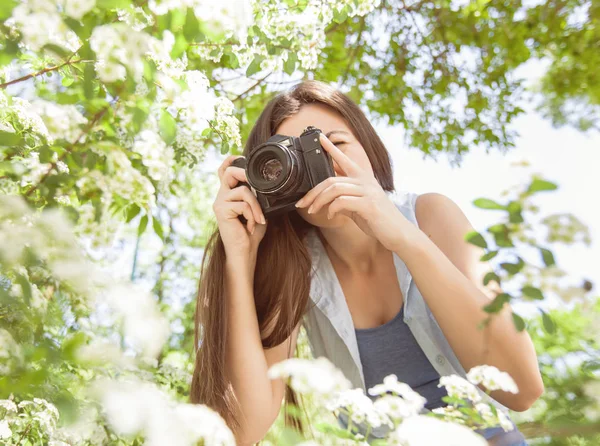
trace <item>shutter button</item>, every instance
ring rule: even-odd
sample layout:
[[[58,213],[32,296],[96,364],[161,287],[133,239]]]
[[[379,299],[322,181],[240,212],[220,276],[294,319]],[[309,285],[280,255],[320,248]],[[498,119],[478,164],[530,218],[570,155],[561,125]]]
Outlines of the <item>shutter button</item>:
[[[440,365],[442,366],[444,365],[446,361],[444,357],[440,354],[438,354],[436,358],[436,362]]]

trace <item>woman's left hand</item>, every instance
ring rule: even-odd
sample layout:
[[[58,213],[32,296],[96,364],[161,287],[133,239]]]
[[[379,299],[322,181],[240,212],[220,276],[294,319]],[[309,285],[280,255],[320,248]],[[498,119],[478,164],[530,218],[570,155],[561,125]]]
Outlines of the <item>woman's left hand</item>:
[[[404,229],[408,221],[389,198],[376,179],[371,171],[362,168],[347,156],[330,141],[322,132],[320,138],[321,144],[343,171],[346,176],[331,177],[321,182],[307,193],[295,206],[302,208],[308,207],[308,213],[313,214],[317,212],[324,206],[329,204],[328,216],[329,220],[339,214],[345,215],[352,219],[363,232],[378,239],[388,250],[393,251],[399,246]]]

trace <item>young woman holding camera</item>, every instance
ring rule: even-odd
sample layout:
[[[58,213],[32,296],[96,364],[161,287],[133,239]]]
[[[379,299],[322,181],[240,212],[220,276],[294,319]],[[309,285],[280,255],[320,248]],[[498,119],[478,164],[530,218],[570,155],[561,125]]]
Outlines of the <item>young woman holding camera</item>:
[[[304,324],[314,355],[328,357],[355,386],[367,390],[392,372],[428,399],[427,409],[443,406],[443,390],[437,387],[440,376],[455,374],[465,376],[465,370],[484,363],[510,373],[520,390],[515,394],[495,390],[491,395],[496,406],[524,412],[544,391],[533,344],[526,331],[516,331],[508,304],[484,330],[477,328],[486,315],[482,309],[498,291],[481,285],[487,266],[479,262],[482,250],[464,241],[464,235],[473,228],[456,204],[441,194],[392,193],[394,189],[391,162],[387,150],[360,108],[343,94],[322,82],[306,81],[270,101],[255,124],[245,147],[246,156],[275,134],[299,137],[309,125],[321,129],[320,143],[333,160],[335,175],[316,185],[295,205],[298,209],[266,219],[254,193],[239,184],[248,180],[244,169],[230,165],[236,157],[230,155],[217,170],[221,184],[213,208],[218,226],[206,248],[196,307],[196,345],[200,345],[197,354],[190,401],[209,405],[220,413],[234,431],[239,444],[252,444],[262,439],[278,415],[283,400],[294,403],[294,395],[282,380],[270,380],[267,376],[268,367],[293,355],[300,324]],[[505,432],[499,427],[481,432],[494,445],[525,445],[524,439],[517,430]]]

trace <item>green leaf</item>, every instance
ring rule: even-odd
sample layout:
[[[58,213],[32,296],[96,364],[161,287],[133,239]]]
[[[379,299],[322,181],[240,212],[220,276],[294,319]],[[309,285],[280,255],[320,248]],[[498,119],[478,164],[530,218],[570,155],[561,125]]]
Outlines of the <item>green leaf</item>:
[[[138,215],[141,210],[139,206],[137,204],[133,203],[133,204],[129,206],[128,211],[127,209],[126,222],[128,223],[134,218]]]
[[[527,193],[533,193],[541,191],[548,191],[555,190],[559,187],[556,184],[542,179],[535,178],[529,186]]]
[[[162,226],[160,222],[157,218],[153,218],[153,226],[154,232],[158,235],[160,239],[164,241],[164,235]]]
[[[519,259],[517,263],[511,263],[507,262],[505,263],[501,263],[500,266],[501,267],[510,274],[513,275],[517,274],[522,270],[525,265],[524,261],[519,257]]]
[[[103,9],[115,9],[120,8],[122,9],[132,5],[130,0],[97,0],[97,6],[98,6]]]
[[[174,59],[181,57],[185,50],[189,46],[188,42],[183,34],[177,34],[174,45],[173,46],[170,53],[171,57]]]
[[[478,232],[476,231],[472,231],[468,233],[467,233],[465,237],[465,240],[469,243],[474,245],[485,249],[488,246],[486,241],[482,235]]]
[[[19,2],[17,1],[19,0],[2,0],[0,3],[0,21],[6,20],[7,19],[12,15],[12,11]]]
[[[482,257],[481,255],[480,261],[485,262],[483,261],[488,261],[495,257],[498,253],[500,251],[496,250],[493,250],[495,251],[490,251],[485,254]]]
[[[93,64],[86,62],[84,70],[84,92],[85,98],[89,100],[93,99],[94,95],[94,90],[95,70]]]
[[[492,302],[484,307],[484,311],[490,313],[497,313],[503,308],[504,304],[509,302],[511,298],[510,294],[505,293],[501,293],[496,296]]]
[[[496,210],[504,210],[507,208],[506,207],[490,199],[484,198],[480,198],[473,201],[474,206],[479,207],[477,208]]]
[[[199,33],[199,22],[195,15],[193,8],[188,8],[187,10],[185,23],[183,29],[183,33],[188,42],[195,42],[196,38]]]
[[[224,155],[228,153],[230,149],[230,145],[229,142],[224,141],[221,145],[221,154]]]
[[[548,314],[544,311],[540,309],[542,313],[542,320],[544,328],[545,329],[547,333],[552,334],[556,331],[556,326],[554,321],[549,314]]]
[[[166,110],[162,110],[159,122],[159,131],[160,135],[163,140],[167,145],[171,145],[175,139],[176,133],[176,122],[172,115],[168,112]]]
[[[523,286],[521,290],[522,294],[528,297],[538,300],[543,300],[544,298],[543,294],[539,288],[528,285],[524,286]]]
[[[45,45],[44,45],[43,49],[51,51],[57,54],[59,57],[66,58],[71,55],[71,52],[60,46],[55,44],[47,44]]]
[[[544,248],[540,248],[540,250],[544,264],[549,267],[555,265],[555,260],[553,254],[550,250]]]
[[[68,87],[72,85],[74,81],[74,80],[72,77],[68,76],[63,76],[61,83],[63,86]]]
[[[139,236],[144,233],[148,224],[148,215],[144,215],[141,219],[138,228],[138,236]]]
[[[297,61],[297,55],[295,52],[289,51],[287,60],[285,61],[284,68],[284,72],[289,75],[293,74],[295,70]]]
[[[10,147],[15,146],[22,145],[24,142],[23,138],[17,133],[3,130],[0,130],[0,146],[5,146]]]
[[[523,331],[525,328],[525,322],[522,317],[517,314],[514,312],[512,312],[512,316],[515,326],[519,332]]]
[[[508,204],[507,209],[509,213],[509,221],[512,223],[522,223],[524,220],[522,216],[522,204],[516,201],[512,201]]]
[[[27,305],[29,305],[31,301],[32,294],[31,285],[28,279],[24,276],[20,274],[16,274],[16,281],[21,287],[24,299]]]
[[[494,281],[500,285],[501,281],[500,277],[495,273],[493,272],[488,272],[484,277],[483,282],[484,286],[486,286],[492,281]]]
[[[249,77],[256,73],[260,71],[260,66],[263,60],[265,59],[264,56],[258,55],[256,56],[255,56],[253,60],[248,67],[246,72],[246,76]]]

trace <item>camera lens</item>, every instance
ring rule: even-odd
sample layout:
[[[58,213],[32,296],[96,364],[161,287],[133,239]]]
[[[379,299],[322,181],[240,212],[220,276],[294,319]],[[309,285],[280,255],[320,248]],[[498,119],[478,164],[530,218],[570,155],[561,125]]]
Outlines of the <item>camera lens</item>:
[[[251,186],[259,192],[266,194],[272,194],[276,195],[283,194],[291,188],[297,187],[298,166],[299,162],[293,150],[278,142],[268,142],[263,145],[258,147],[250,154],[247,165],[247,171],[248,181]]]
[[[283,166],[281,162],[277,159],[270,159],[265,162],[262,166],[261,170],[261,174],[264,180],[269,182],[274,181],[280,177],[283,171]]]

